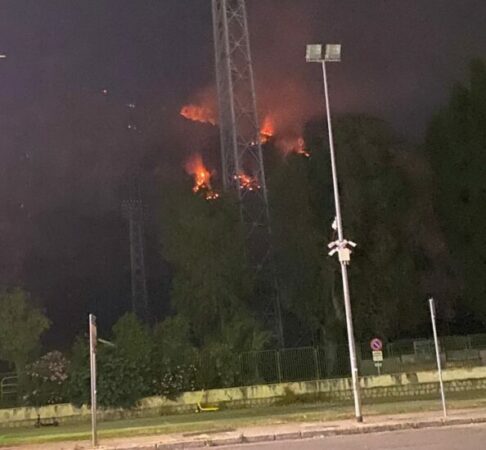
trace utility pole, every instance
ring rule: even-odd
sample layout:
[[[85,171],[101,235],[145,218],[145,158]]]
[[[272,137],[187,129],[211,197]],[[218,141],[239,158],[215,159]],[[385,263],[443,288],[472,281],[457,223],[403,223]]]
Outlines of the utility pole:
[[[258,115],[245,0],[212,0],[213,29],[214,35],[216,78],[219,106],[219,120],[223,183],[224,190],[235,192],[239,201],[242,221],[246,228],[247,254],[261,284],[258,288],[269,301],[264,305],[263,312],[265,321],[272,324],[278,344],[283,348],[284,340],[279,290],[272,253],[270,218]],[[267,279],[271,279],[271,285],[264,285]]]

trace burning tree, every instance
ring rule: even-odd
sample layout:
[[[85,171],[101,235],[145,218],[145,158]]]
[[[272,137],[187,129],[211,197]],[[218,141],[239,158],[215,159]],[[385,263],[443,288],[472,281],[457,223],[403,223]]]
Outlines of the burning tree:
[[[194,193],[202,193],[202,194],[206,200],[213,200],[219,198],[219,194],[212,188],[211,184],[211,180],[212,174],[205,166],[203,162],[200,154],[196,153],[189,158],[185,165],[186,172],[194,177],[194,185],[192,189]]]
[[[253,191],[259,190],[261,187],[258,181],[256,178],[243,173],[238,174],[240,175],[235,175],[235,179],[237,179],[238,180],[240,189],[244,190]]]

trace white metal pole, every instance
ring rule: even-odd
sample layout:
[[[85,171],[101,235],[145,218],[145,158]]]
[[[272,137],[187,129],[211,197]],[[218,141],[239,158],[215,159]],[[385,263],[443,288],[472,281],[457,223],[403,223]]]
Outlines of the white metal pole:
[[[352,315],[352,311],[346,261],[340,261],[342,277],[344,302],[346,319],[349,352],[350,360],[355,411],[355,415],[358,422],[363,422],[361,406],[361,401],[358,370],[355,343]],[[336,222],[339,242],[343,242],[343,232],[340,203],[338,181],[335,157],[330,107],[326,67],[324,59],[322,65],[324,88],[330,152],[334,197],[336,217]]]
[[[328,134],[330,153],[332,176],[334,199],[335,204],[336,222],[338,234],[338,240],[343,241],[343,231],[341,213],[338,181],[334,147],[333,136],[332,123],[328,88],[327,75],[325,62],[323,59],[322,64],[323,78],[324,86],[325,100]]]
[[[92,436],[92,446],[95,447],[97,446],[97,405],[96,374],[96,341],[97,337],[96,322],[96,318],[93,314],[89,314],[89,328],[90,350],[90,373],[91,395],[91,414]]]
[[[429,302],[430,310],[433,333],[435,345],[435,349],[437,361],[438,374],[440,387],[441,396],[443,411],[444,418],[447,418],[447,413],[445,396],[443,380],[442,373],[442,367],[440,354],[440,350],[436,326],[436,316],[434,299],[430,297]]]

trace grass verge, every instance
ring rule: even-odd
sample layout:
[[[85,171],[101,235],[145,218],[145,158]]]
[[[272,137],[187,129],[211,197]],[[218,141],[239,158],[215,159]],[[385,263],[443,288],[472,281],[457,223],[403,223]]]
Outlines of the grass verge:
[[[216,432],[251,426],[260,426],[300,422],[327,421],[353,418],[353,409],[351,404],[309,403],[297,403],[287,405],[233,410],[229,409],[209,413],[163,416],[147,418],[99,422],[99,438],[104,439],[177,433],[187,434]],[[25,444],[40,444],[50,442],[88,440],[90,436],[90,423],[80,423],[78,424],[62,425],[55,428],[23,428],[0,429],[0,447]],[[389,415],[440,410],[439,399],[413,400],[394,401],[380,403],[364,401],[364,416]],[[486,408],[486,392],[476,392],[448,395],[448,409],[459,409]]]

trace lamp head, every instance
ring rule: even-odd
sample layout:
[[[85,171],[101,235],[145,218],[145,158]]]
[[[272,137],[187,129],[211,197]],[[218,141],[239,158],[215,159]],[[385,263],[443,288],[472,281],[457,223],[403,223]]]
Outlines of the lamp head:
[[[329,44],[325,45],[319,44],[311,44],[307,45],[306,52],[306,62],[337,62],[341,61],[341,44]]]

